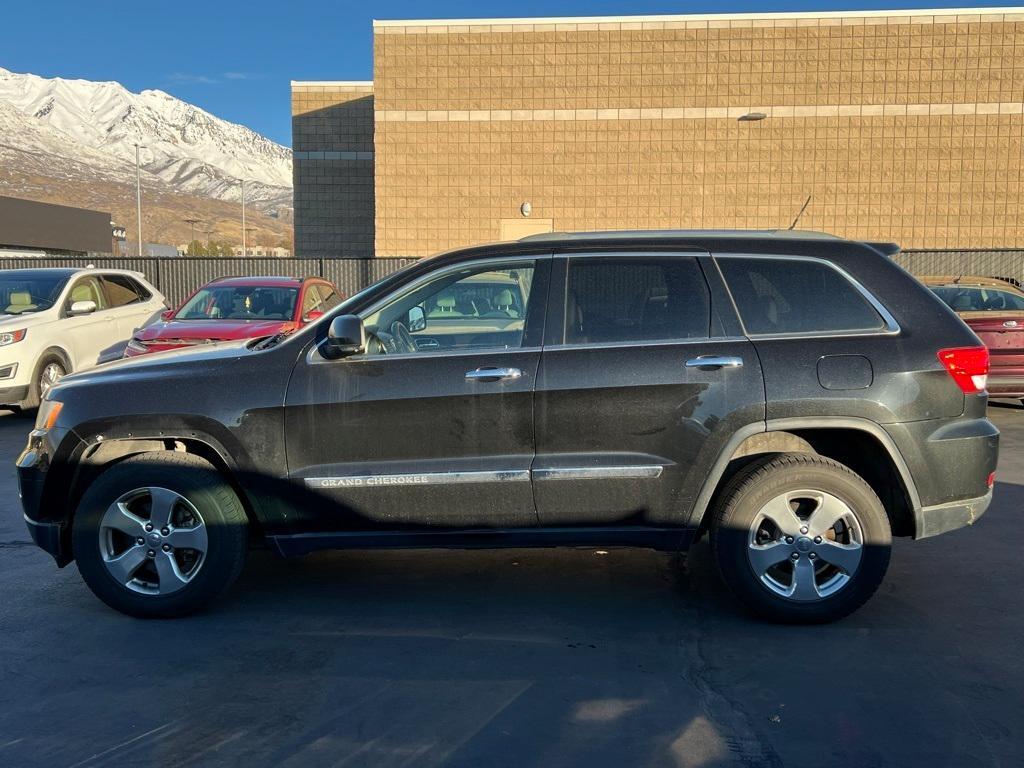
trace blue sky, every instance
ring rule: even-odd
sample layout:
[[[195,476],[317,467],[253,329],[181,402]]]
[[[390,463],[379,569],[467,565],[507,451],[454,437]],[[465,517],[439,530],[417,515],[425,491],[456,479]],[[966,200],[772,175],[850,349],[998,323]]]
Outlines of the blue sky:
[[[289,80],[371,79],[372,75],[372,19],[451,18],[746,12],[984,6],[998,3],[944,2],[933,0],[914,3],[864,1],[839,3],[781,0],[777,3],[699,0],[693,3],[616,0],[516,0],[512,2],[449,0],[369,0],[362,2],[330,2],[326,0],[204,0],[146,0],[131,2],[104,0],[11,0],[3,5],[4,31],[0,54],[0,66],[13,71],[94,80],[117,80],[133,91],[157,87],[230,120],[243,123],[281,143],[290,145]]]

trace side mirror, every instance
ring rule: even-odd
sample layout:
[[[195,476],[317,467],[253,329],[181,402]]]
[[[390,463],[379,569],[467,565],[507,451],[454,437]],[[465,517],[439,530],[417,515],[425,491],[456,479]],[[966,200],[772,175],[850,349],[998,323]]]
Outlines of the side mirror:
[[[355,315],[340,315],[331,321],[324,349],[325,356],[335,359],[364,352],[366,348],[366,334],[363,319]]]
[[[97,304],[91,300],[74,301],[69,308],[69,315],[76,316],[91,314],[97,310]]]
[[[160,316],[162,320],[167,321],[172,320],[175,310],[173,309],[168,309],[163,311]]]
[[[426,328],[426,320],[424,310],[419,306],[413,306],[408,312],[408,328],[410,332],[415,332],[423,330]]]
[[[312,322],[318,319],[324,315],[323,311],[319,310],[312,310],[303,317],[303,322],[306,323]]]

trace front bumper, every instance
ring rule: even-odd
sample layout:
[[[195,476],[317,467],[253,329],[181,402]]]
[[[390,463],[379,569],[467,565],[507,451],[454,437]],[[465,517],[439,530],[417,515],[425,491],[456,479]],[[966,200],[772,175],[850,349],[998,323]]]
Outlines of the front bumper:
[[[921,508],[916,514],[916,538],[920,539],[937,535],[972,525],[983,515],[991,503],[993,491],[989,490],[987,494],[981,497]]]
[[[25,385],[23,386],[11,386],[0,388],[0,404],[9,405],[16,405],[27,399],[29,392],[29,387]]]
[[[35,430],[30,434],[28,444],[16,463],[20,498],[27,528],[32,539],[38,546],[54,557],[58,566],[63,567],[73,560],[66,521],[48,516],[43,499],[47,473],[50,468],[50,459],[63,436],[67,434],[67,430],[54,429],[49,431]]]

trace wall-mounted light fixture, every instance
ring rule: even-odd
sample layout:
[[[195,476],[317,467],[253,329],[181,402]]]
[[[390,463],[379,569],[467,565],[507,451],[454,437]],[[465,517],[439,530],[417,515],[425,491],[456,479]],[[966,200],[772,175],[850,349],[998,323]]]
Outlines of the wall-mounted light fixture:
[[[743,115],[738,118],[738,121],[743,122],[750,122],[764,120],[767,116],[767,114],[763,112],[751,112]]]
[[[527,201],[522,203],[520,207],[520,212],[523,217],[529,217],[532,211],[532,207],[531,203]]]

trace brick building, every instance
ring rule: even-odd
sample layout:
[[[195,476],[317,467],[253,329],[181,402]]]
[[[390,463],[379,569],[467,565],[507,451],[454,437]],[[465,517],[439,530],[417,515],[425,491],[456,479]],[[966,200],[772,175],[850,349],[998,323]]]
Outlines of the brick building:
[[[452,247],[520,236],[532,231],[637,228],[772,228],[788,226],[809,199],[799,226],[863,239],[895,240],[908,248],[1020,248],[1024,243],[1024,8],[592,18],[374,22],[374,82],[294,82],[292,90],[297,256],[421,256]]]

